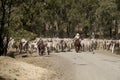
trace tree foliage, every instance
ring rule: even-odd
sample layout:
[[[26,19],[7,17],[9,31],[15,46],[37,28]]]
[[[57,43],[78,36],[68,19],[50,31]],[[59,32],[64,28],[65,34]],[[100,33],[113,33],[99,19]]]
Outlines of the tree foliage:
[[[6,9],[5,20],[5,27],[8,31],[10,35],[11,36],[17,39],[19,39],[23,37],[31,37],[31,38],[36,36],[49,37],[72,37],[74,36],[76,32],[83,33],[80,35],[87,35],[83,37],[90,37],[92,32],[93,32],[100,38],[104,37],[105,38],[112,38],[114,35],[114,29],[115,25],[114,21],[117,20],[117,22],[119,22],[120,2],[119,0],[6,0],[5,9]],[[2,10],[2,1],[0,1],[0,10]],[[2,20],[2,13],[0,13],[0,20]],[[30,36],[30,34],[34,34],[32,35]]]

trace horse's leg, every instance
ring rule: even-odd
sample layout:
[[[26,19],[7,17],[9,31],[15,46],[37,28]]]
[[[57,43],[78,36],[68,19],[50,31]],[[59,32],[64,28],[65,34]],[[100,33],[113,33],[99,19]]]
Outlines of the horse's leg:
[[[40,52],[41,54],[41,49],[39,47],[38,50],[38,54],[41,55]]]
[[[79,49],[78,45],[76,48],[76,52],[78,53]]]
[[[77,46],[75,46],[75,50],[77,53]]]
[[[41,54],[43,57],[44,50],[45,49],[41,49]]]

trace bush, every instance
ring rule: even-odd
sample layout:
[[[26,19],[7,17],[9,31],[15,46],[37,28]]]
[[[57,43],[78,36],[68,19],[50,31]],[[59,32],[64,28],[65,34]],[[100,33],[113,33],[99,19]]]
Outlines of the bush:
[[[12,37],[16,40],[18,41],[22,39],[23,38],[28,39],[26,40],[31,40],[35,38],[36,36],[37,35],[33,33],[26,30],[21,29],[19,30],[16,32],[15,31],[13,35],[12,33]]]

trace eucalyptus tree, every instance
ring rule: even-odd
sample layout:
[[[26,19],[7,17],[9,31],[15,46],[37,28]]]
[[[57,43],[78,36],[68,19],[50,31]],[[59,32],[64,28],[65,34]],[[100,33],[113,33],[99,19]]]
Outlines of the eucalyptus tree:
[[[11,9],[12,1],[12,0],[1,0],[0,3],[0,11],[1,9],[0,18],[0,55],[6,55],[7,53],[7,49],[10,35],[9,34],[10,18]]]
[[[74,9],[69,13],[71,14],[72,12],[72,15],[70,15],[70,19],[73,15],[73,19],[72,17],[73,20],[70,20],[75,22],[73,23],[76,23],[79,27],[83,29],[85,35],[90,35],[94,28],[94,25],[93,25],[95,22],[95,15],[94,15],[96,11],[96,10],[98,7],[98,0],[74,0],[73,8],[70,9]]]
[[[95,16],[96,14],[96,21],[98,25],[98,28],[102,36],[105,37],[109,36],[111,39],[112,36],[113,22],[114,19],[115,21],[117,13],[117,9],[116,5],[115,0],[99,0],[99,6],[96,11]]]

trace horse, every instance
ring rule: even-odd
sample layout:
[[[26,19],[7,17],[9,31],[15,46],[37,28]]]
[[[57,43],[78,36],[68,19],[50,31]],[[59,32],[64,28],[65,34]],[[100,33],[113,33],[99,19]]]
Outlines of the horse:
[[[42,55],[42,57],[45,51],[49,54],[47,55],[50,55],[50,52],[48,48],[47,49],[47,44],[43,44],[45,43],[42,41],[38,43],[38,51],[39,55]]]
[[[45,50],[45,46],[43,42],[44,41],[38,43],[38,49],[39,55],[43,55],[43,54]]]
[[[80,41],[79,39],[76,39],[74,43],[76,53],[77,52],[78,53],[80,49],[81,46]]]

